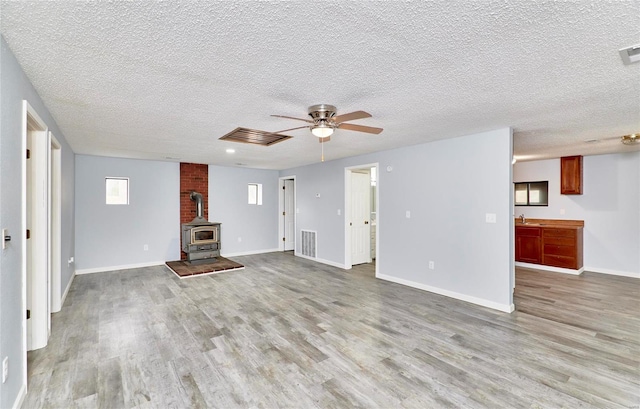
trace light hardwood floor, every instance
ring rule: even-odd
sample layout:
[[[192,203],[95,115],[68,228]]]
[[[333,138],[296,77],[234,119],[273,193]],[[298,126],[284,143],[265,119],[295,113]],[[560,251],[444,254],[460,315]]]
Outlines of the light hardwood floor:
[[[575,276],[521,269],[517,270],[516,313],[506,314],[434,294],[375,279],[372,266],[365,265],[346,271],[280,253],[234,258],[246,266],[246,270],[180,280],[164,266],[77,276],[61,312],[54,315],[49,347],[28,354],[29,392],[22,408],[66,408],[70,407],[137,408],[439,408],[638,408],[640,404],[640,280],[591,273]]]

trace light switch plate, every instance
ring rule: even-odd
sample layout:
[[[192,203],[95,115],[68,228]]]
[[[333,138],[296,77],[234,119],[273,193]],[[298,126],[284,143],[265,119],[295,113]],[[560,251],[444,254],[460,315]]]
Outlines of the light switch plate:
[[[486,213],[486,223],[496,223],[496,214],[492,213]]]
[[[407,210],[405,214],[406,218],[410,218],[411,216],[411,215],[410,211]]]

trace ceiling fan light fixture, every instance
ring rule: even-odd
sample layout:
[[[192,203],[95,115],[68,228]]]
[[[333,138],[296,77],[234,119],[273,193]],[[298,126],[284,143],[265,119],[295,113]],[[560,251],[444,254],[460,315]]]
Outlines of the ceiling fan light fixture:
[[[311,126],[311,131],[313,135],[319,138],[324,138],[328,137],[332,135],[334,131],[333,127],[323,122],[319,123],[321,124]]]
[[[633,133],[635,134],[626,135],[622,136],[621,140],[623,144],[627,145],[631,145],[635,144],[640,143],[640,134],[638,133]]]

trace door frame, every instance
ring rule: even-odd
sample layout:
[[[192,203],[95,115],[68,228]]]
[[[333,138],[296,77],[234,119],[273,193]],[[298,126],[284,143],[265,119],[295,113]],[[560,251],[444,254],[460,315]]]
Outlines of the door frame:
[[[380,226],[380,215],[381,215],[379,198],[380,192],[380,181],[379,162],[374,163],[370,163],[346,167],[344,169],[344,182],[345,190],[344,192],[345,204],[343,216],[344,230],[344,269],[350,269],[353,267],[351,253],[351,230],[348,222],[348,218],[351,213],[351,175],[352,171],[369,168],[376,168],[376,176],[377,174],[375,201],[376,201],[376,228],[375,245],[376,249],[375,268],[377,277],[380,255],[379,248]]]
[[[62,306],[61,272],[62,264],[61,253],[61,200],[62,188],[61,184],[62,158],[62,154],[61,145],[52,133],[48,132],[50,145],[49,156],[49,201],[50,205],[49,212],[49,225],[50,231],[48,247],[49,248],[50,284],[49,289],[50,303],[49,307],[50,313],[59,312]]]
[[[293,179],[294,189],[294,206],[297,206],[297,184],[295,174],[290,176],[279,177],[278,188],[279,207],[278,208],[278,249],[284,253],[285,249],[284,243],[281,238],[285,236],[284,222],[284,218],[283,214],[284,210],[284,198],[281,193],[284,187],[284,181]],[[294,250],[294,254],[297,254],[297,208],[294,212],[294,233],[295,239]]]

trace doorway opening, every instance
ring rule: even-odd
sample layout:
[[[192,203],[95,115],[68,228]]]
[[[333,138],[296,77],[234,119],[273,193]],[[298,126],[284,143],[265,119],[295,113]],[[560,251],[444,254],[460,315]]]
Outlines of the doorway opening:
[[[370,263],[375,263],[376,274],[379,257],[378,247],[379,239],[379,208],[378,203],[379,199],[378,192],[378,163],[372,163],[345,168],[345,267],[349,269],[356,265]]]
[[[279,247],[280,251],[293,251],[295,255],[296,245],[296,189],[295,176],[279,177],[279,187],[280,191],[279,198],[279,238],[280,236]]]

